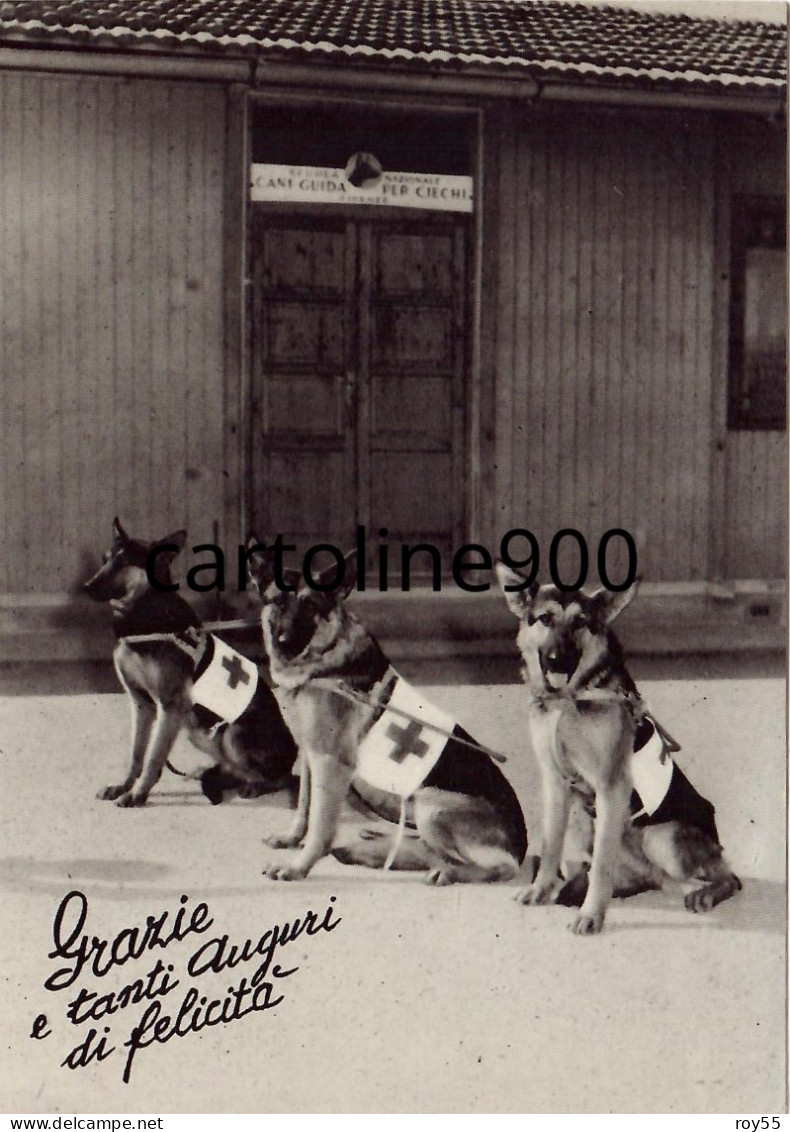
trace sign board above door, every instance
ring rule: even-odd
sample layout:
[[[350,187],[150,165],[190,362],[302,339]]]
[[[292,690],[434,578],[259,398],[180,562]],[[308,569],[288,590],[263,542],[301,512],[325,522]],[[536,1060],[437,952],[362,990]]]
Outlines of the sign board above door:
[[[349,178],[347,170],[330,168],[254,163],[251,167],[251,197],[252,201],[381,206],[469,213],[473,212],[473,178],[469,176],[385,171],[371,178],[369,182],[356,187]]]

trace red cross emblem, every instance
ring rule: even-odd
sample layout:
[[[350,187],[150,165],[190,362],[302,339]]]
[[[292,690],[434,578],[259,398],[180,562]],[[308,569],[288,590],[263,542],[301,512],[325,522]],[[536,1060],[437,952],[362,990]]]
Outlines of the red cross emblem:
[[[428,754],[429,749],[427,744],[419,738],[423,727],[415,721],[410,721],[407,726],[403,727],[394,722],[390,723],[386,732],[386,737],[392,740],[394,745],[389,758],[399,763],[403,762],[408,755],[412,754],[419,758],[423,757]]]
[[[238,657],[234,655],[230,660],[227,656],[222,658],[222,664],[228,671],[228,683],[231,689],[235,689],[240,683],[247,684],[251,681],[249,674],[243,667]]]

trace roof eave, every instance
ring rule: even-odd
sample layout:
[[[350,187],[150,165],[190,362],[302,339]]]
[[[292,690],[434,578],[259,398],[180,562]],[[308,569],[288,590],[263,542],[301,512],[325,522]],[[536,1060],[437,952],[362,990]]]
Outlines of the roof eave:
[[[696,83],[685,81],[666,81],[649,83],[613,84],[600,80],[571,81],[547,79],[540,84],[539,100],[544,102],[600,104],[614,107],[619,106],[686,109],[705,112],[746,113],[771,116],[786,113],[786,88],[781,86],[753,86],[722,83]]]
[[[440,68],[370,59],[356,60],[353,68],[346,59],[311,57],[309,61],[296,61],[293,56],[258,56],[255,68],[255,84],[257,88],[278,84],[385,91],[391,93],[399,91],[445,93],[489,99],[504,98],[534,102],[570,102],[615,106],[694,109],[705,111],[767,115],[783,114],[786,106],[786,87],[780,83],[749,84],[712,79],[693,81],[681,77],[656,80],[644,76],[612,79],[602,75],[568,73],[561,77],[539,72],[529,66],[504,68],[489,64],[446,65]]]
[[[602,68],[566,66],[562,69],[543,63],[511,62],[505,65],[492,62],[469,62],[451,58],[438,66],[422,59],[383,58],[374,53],[362,55],[326,52],[270,48],[264,51],[248,43],[162,39],[90,34],[52,33],[34,37],[22,29],[4,28],[0,34],[0,67],[7,69],[34,69],[105,74],[167,74],[199,77],[215,81],[247,82],[260,89],[274,84],[369,89],[391,93],[402,91],[483,98],[662,108],[677,108],[772,115],[786,111],[786,86],[777,80],[732,76],[696,76],[664,74],[656,79],[648,73],[616,74]]]

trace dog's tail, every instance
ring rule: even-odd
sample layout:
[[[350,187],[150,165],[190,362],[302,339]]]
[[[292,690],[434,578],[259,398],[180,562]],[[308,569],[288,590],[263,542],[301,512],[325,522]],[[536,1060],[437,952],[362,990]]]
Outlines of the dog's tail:
[[[398,836],[397,831],[365,829],[359,832],[357,840],[333,849],[330,854],[342,863],[350,865],[354,864],[382,870],[389,859]],[[394,857],[388,866],[394,871],[424,871],[430,868],[432,863],[425,845],[415,834],[407,833],[401,838]]]

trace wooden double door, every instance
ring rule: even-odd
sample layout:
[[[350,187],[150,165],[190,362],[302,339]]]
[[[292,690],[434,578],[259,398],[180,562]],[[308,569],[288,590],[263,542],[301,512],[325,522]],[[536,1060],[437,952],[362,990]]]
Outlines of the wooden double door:
[[[321,213],[283,214],[255,205],[251,230],[252,322],[252,387],[251,518],[255,530],[268,540],[280,533],[302,551],[320,542],[352,547],[359,524],[365,526],[372,550],[379,541],[379,529],[386,527],[391,555],[400,553],[395,544],[427,542],[438,548],[448,569],[451,550],[461,544],[464,520],[464,410],[466,355],[466,221],[445,215],[386,219]]]

